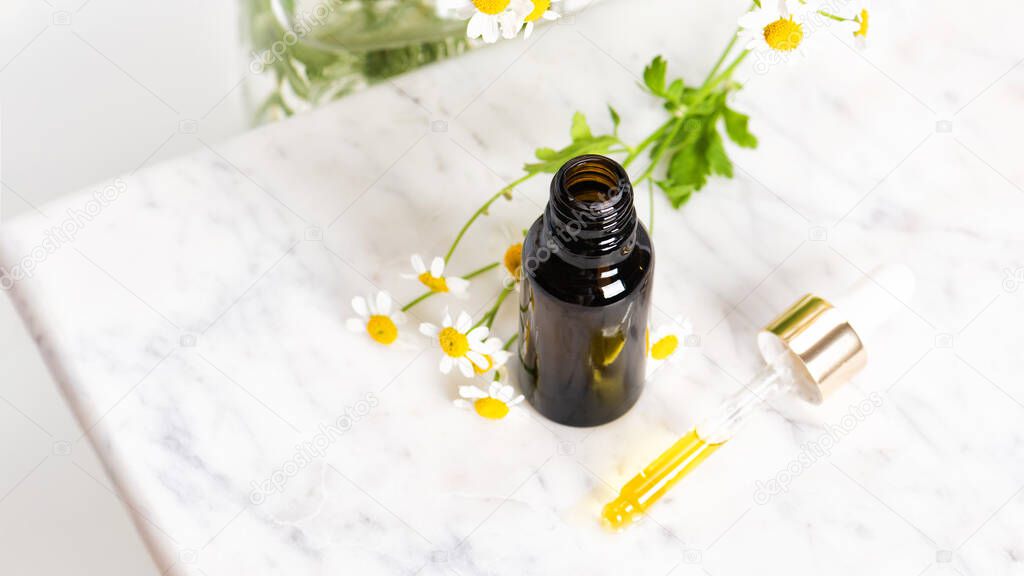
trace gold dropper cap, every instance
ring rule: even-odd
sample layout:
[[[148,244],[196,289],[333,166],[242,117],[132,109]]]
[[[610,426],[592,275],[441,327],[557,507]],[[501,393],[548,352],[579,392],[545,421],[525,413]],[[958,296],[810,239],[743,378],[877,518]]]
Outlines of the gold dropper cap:
[[[808,293],[768,324],[758,336],[758,345],[765,362],[777,363],[781,357],[786,367],[795,371],[794,378],[803,384],[801,391],[806,400],[818,405],[866,366],[867,356],[861,338],[840,311],[823,298]]]

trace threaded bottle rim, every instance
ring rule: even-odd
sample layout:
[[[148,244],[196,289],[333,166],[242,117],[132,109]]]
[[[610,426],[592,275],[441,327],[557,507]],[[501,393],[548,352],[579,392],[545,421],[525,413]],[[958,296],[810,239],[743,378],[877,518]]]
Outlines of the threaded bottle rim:
[[[583,155],[568,161],[556,174],[552,180],[549,202],[544,216],[546,236],[563,252],[563,257],[582,263],[604,265],[629,253],[635,244],[638,223],[633,202],[633,189],[626,170],[612,159],[598,155]]]

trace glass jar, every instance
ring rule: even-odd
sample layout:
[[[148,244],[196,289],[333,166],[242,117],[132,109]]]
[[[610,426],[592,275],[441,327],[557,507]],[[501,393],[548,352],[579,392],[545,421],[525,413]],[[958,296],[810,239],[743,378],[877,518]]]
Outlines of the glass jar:
[[[249,95],[256,121],[261,122],[291,115],[335,99],[367,85],[464,52],[477,44],[466,37],[466,21],[457,18],[455,8],[462,0],[243,0],[244,29],[249,48],[249,69],[261,79]],[[591,0],[563,0],[552,2],[554,10],[580,8]]]
[[[463,22],[441,12],[435,0],[245,0],[245,25],[250,46],[250,71],[260,75],[261,80],[252,100],[256,122],[267,121],[308,109],[345,95],[363,86],[460,53],[470,48]]]

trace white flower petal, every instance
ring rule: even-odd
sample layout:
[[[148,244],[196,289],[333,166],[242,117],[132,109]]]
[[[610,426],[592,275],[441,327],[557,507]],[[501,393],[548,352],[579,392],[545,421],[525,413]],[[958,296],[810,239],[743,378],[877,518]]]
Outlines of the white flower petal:
[[[488,368],[488,361],[484,356],[477,352],[470,350],[465,355],[476,367],[480,369],[484,369]]]
[[[484,339],[486,338],[489,333],[489,329],[485,326],[481,325],[469,331],[466,335],[467,339],[471,341],[471,347],[475,348],[477,347],[472,346],[472,343],[477,343],[482,344]]]
[[[467,37],[473,39],[481,37],[484,32],[485,21],[487,20],[488,16],[478,11],[475,11],[469,20],[467,27]]]
[[[421,274],[427,271],[424,262],[422,258],[419,254],[413,254],[411,258],[411,263],[414,270],[417,275]]]
[[[447,355],[443,355],[440,362],[440,371],[444,374],[449,374],[451,371],[455,363],[455,359]]]
[[[385,316],[390,315],[390,312],[392,301],[390,294],[386,291],[382,291],[377,294],[376,301],[376,305],[377,313]]]
[[[511,358],[512,354],[504,350],[500,350],[490,354],[494,369],[500,367],[507,363],[507,361]]]
[[[397,325],[404,324],[407,320],[406,314],[400,311],[396,311],[390,315],[393,322]]]
[[[366,330],[366,321],[362,319],[356,318],[351,318],[346,321],[346,325],[347,329],[351,331],[356,333],[361,332]]]
[[[446,307],[442,323],[443,328],[444,327],[451,327],[452,325],[452,318]]]
[[[546,20],[553,21],[558,19],[562,16],[554,11],[548,10],[541,17]]]
[[[419,326],[419,331],[423,334],[427,336],[435,337],[439,334],[441,329],[437,326],[433,324],[429,323],[421,323]]]
[[[470,283],[469,281],[459,277],[448,277],[446,281],[450,293],[458,295],[465,293]]]
[[[500,35],[499,26],[499,21],[497,17],[490,16],[482,22],[482,38],[485,43],[495,43],[498,39]]]
[[[430,275],[436,278],[440,278],[443,276],[445,268],[445,260],[438,256],[433,259],[431,263],[430,270]]]
[[[481,344],[475,348],[480,352],[486,354],[494,354],[498,352],[503,348],[503,344],[500,338],[492,337],[480,343]]]
[[[524,396],[522,395],[518,395],[520,396],[514,398],[506,403],[509,407],[512,407],[517,405],[523,402],[524,400]]]
[[[526,22],[523,32],[524,39],[529,39],[533,32],[535,26],[534,22]]]
[[[506,402],[512,399],[515,395],[515,391],[513,387],[508,385],[502,385],[499,391],[499,397]]]
[[[359,316],[364,318],[368,318],[369,314],[369,308],[366,299],[362,297],[354,297],[351,302],[352,308]]]
[[[465,334],[469,331],[472,326],[473,322],[471,316],[467,312],[463,311],[458,315],[454,328],[460,333]]]
[[[472,364],[469,359],[464,356],[457,359],[457,364],[462,375],[468,378],[474,377],[474,370]]]
[[[502,389],[503,385],[500,381],[495,380],[490,383],[488,390],[488,396],[495,398],[501,398],[500,393]]]
[[[507,10],[498,16],[498,20],[502,37],[506,39],[514,39],[522,27],[523,21],[522,17],[513,11]]]
[[[513,13],[518,17],[523,19],[534,11],[535,5],[532,0],[511,0],[511,1],[508,7],[508,11]]]

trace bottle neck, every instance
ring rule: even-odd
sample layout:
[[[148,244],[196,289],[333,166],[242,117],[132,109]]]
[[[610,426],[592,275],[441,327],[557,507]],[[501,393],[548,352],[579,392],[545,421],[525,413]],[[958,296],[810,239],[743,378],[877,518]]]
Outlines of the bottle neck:
[[[615,161],[599,155],[585,155],[571,160],[562,167],[552,180],[549,202],[545,211],[542,232],[543,245],[549,246],[564,260],[579,267],[590,268],[614,265],[629,256],[636,244],[638,222],[633,202],[633,190],[626,171]]]

